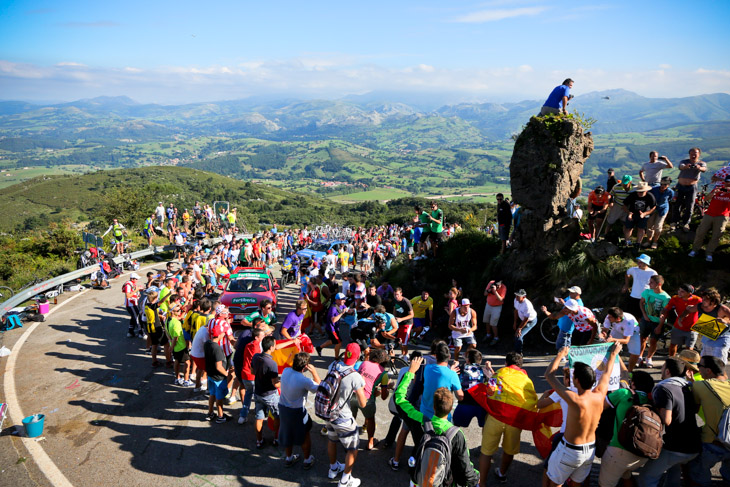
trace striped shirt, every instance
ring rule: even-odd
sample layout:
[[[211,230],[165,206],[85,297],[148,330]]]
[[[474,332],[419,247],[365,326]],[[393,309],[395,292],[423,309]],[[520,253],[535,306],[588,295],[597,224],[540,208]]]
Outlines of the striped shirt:
[[[633,189],[633,186],[629,186],[629,189],[625,189],[622,184],[616,184],[612,189],[610,193],[613,198],[615,204],[620,206],[624,206],[624,201],[628,196]]]
[[[216,318],[210,320],[208,324],[208,329],[209,333],[212,327],[216,325],[220,325],[224,336],[220,343],[220,345],[227,358],[232,352],[233,354],[233,349],[230,341],[230,337],[233,336],[232,330],[228,320],[221,318]]]

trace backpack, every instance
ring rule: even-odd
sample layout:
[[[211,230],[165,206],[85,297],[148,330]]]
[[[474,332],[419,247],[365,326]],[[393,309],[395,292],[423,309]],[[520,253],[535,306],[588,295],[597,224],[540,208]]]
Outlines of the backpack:
[[[337,405],[337,398],[342,380],[346,377],[355,372],[354,368],[350,368],[342,373],[339,369],[336,363],[328,373],[324,380],[319,385],[315,397],[315,415],[321,419],[328,421],[337,419],[340,408]]]
[[[638,456],[645,458],[654,459],[658,458],[662,448],[663,442],[663,425],[661,420],[655,409],[651,405],[647,404],[642,405],[638,404],[638,394],[634,393],[634,404],[628,410],[618,432],[618,441],[626,450]]]
[[[715,395],[722,405],[723,409],[717,426],[717,430],[711,427],[709,428],[716,434],[716,438],[726,449],[730,449],[730,413],[727,412],[730,410],[730,405],[726,405],[714,389],[707,381],[702,382],[707,385],[708,389]]]
[[[451,441],[460,429],[453,425],[442,435],[435,434],[431,420],[425,420],[423,424],[423,435],[414,453],[415,463],[410,472],[411,481],[421,487],[439,487],[453,485],[453,475],[451,471]]]

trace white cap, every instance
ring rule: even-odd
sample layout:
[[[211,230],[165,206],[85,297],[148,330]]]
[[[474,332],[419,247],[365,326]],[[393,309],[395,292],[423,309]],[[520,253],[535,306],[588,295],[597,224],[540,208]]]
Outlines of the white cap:
[[[571,311],[576,311],[579,309],[579,305],[577,301],[572,299],[569,299],[564,302],[564,307],[570,310]]]
[[[134,272],[130,274],[130,279],[135,279],[139,280],[140,278],[140,276],[136,273]]]
[[[567,291],[570,293],[582,294],[582,291],[580,287],[576,286],[569,287]]]
[[[464,306],[469,306],[471,303],[469,299],[467,298],[465,298],[461,300],[461,305]]]

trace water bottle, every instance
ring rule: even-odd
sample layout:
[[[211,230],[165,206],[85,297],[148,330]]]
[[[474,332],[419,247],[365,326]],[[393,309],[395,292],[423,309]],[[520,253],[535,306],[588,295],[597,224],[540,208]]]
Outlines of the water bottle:
[[[412,456],[410,456],[408,460],[408,463],[409,467],[414,468],[416,464],[416,461],[414,457]]]

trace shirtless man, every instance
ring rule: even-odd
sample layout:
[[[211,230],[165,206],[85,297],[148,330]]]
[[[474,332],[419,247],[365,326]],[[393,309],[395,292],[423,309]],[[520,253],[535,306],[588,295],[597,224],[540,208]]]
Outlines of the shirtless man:
[[[546,474],[549,486],[562,486],[569,477],[575,483],[580,484],[586,479],[590,472],[595,455],[595,433],[602,411],[614,362],[622,347],[621,343],[616,343],[611,350],[606,369],[595,388],[595,372],[587,363],[575,362],[573,375],[577,393],[567,389],[563,383],[556,378],[555,374],[563,358],[568,355],[569,347],[563,347],[546,370],[545,376],[549,384],[568,405],[568,410],[563,438],[550,457]]]

